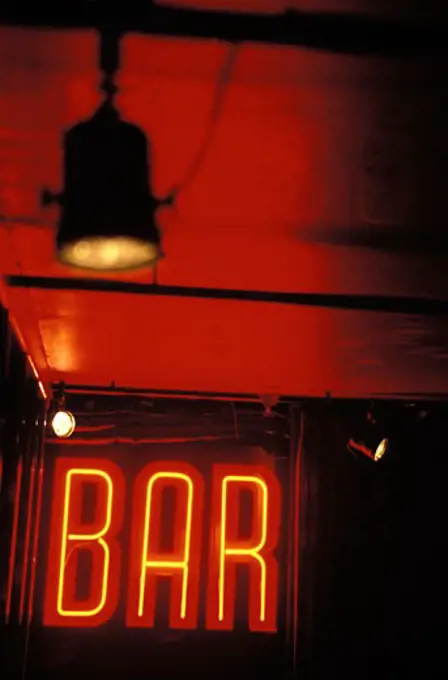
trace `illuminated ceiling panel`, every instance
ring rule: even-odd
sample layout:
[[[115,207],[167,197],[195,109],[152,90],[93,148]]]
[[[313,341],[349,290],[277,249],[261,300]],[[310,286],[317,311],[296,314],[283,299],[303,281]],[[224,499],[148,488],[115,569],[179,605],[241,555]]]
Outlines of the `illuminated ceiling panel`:
[[[448,287],[444,257],[404,247],[415,224],[436,225],[434,218],[445,220],[445,190],[440,169],[448,139],[444,130],[446,95],[442,79],[422,61],[405,70],[399,62],[331,56],[303,50],[245,45],[237,50],[217,123],[210,125],[218,79],[232,48],[216,42],[131,37],[124,39],[119,104],[124,116],[142,127],[153,145],[153,187],[159,197],[180,185],[176,206],[159,213],[167,256],[157,271],[161,284],[277,291],[447,297]],[[327,388],[342,393],[442,391],[447,378],[444,323],[419,319],[405,333],[396,329],[403,321],[391,316],[281,308],[256,305],[134,298],[119,295],[7,290],[8,300],[39,368],[52,380],[63,378],[72,383],[116,384],[158,388],[322,394]],[[41,188],[61,189],[61,138],[63,130],[91,114],[97,104],[96,37],[93,33],[58,33],[0,29],[0,214],[4,218],[2,268],[5,273],[47,276],[80,276],[55,262],[53,238],[57,213],[39,208]],[[378,228],[386,238],[404,245],[398,249],[363,247]],[[390,149],[395,153],[385,166],[400,169],[393,176],[381,174]],[[193,178],[189,172],[206,141],[206,151]],[[146,272],[126,279],[148,282],[151,276]]]

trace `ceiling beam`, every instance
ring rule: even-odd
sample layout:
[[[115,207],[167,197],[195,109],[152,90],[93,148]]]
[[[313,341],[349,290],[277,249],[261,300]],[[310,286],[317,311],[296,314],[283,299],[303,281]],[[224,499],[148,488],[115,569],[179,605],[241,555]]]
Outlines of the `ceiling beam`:
[[[282,14],[266,15],[198,10],[156,5],[150,1],[129,0],[124,4],[89,0],[67,0],[57,3],[52,0],[41,0],[30,4],[28,0],[3,0],[0,4],[0,25],[23,27],[68,29],[91,29],[103,24],[119,26],[122,31],[182,38],[215,39],[230,42],[249,42],[309,48],[346,54],[393,56],[426,53],[446,53],[448,49],[448,26],[428,22],[379,18],[343,13],[302,12],[290,10]]]
[[[13,288],[26,288],[57,291],[95,292],[154,296],[161,297],[214,300],[315,307],[346,310],[425,315],[448,315],[448,300],[420,298],[367,295],[328,294],[228,289],[176,286],[153,284],[142,284],[133,282],[102,279],[74,278],[61,278],[15,275],[6,277],[7,284]]]
[[[229,401],[261,403],[260,395],[253,393],[241,393],[237,394],[233,393],[175,390],[147,389],[142,389],[125,387],[121,387],[113,385],[100,386],[72,384],[63,384],[64,394],[80,395],[84,397],[92,396],[154,398],[167,399]],[[52,386],[55,391],[60,387],[61,383],[55,382]]]

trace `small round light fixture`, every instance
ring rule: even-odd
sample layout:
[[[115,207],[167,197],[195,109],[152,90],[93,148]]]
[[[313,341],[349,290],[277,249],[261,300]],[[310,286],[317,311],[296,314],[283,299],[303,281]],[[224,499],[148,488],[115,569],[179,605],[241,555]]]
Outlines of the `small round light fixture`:
[[[379,461],[387,452],[389,447],[389,442],[387,438],[383,438],[377,447],[373,458],[375,462]]]
[[[58,410],[55,414],[52,419],[52,428],[55,434],[59,438],[67,438],[71,436],[75,430],[76,424],[75,418],[71,412],[63,410]]]
[[[383,438],[378,445],[371,444],[367,444],[363,441],[351,438],[347,445],[348,450],[354,455],[359,454],[366,457],[375,462],[380,461],[387,452],[389,448],[389,443],[387,438]]]
[[[347,448],[353,456],[363,456],[374,462],[379,462],[389,450],[389,439],[385,436],[384,423],[378,422],[372,404],[367,413],[356,426],[356,434],[350,438],[347,444]]]

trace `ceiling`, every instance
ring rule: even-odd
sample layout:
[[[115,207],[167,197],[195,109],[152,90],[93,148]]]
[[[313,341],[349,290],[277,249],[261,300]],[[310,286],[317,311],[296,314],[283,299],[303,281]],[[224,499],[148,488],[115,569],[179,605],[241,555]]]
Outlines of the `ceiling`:
[[[302,11],[351,12],[361,14],[373,14],[383,16],[404,16],[433,17],[438,14],[442,16],[442,10],[445,9],[444,0],[427,0],[423,2],[419,0],[157,0],[157,4],[180,7],[191,7],[215,10],[237,10],[251,12],[269,12],[276,13],[291,9]]]
[[[180,186],[176,206],[159,211],[166,257],[157,270],[160,284],[289,292],[406,296],[448,299],[445,253],[399,252],[332,243],[332,234],[342,230],[363,235],[381,226],[406,240],[415,225],[427,225],[430,239],[446,218],[446,88],[442,69],[428,71],[428,64],[331,55],[304,50],[248,45],[236,49],[215,41],[193,41],[129,36],[124,39],[119,104],[123,116],[142,127],[151,142],[153,188],[159,197]],[[10,308],[43,380],[103,386],[110,384],[139,388],[320,396],[329,390],[340,396],[411,393],[445,393],[448,383],[447,318],[255,303],[155,297],[112,293],[15,289],[2,286],[3,302]],[[21,30],[1,27],[0,42],[0,269],[3,273],[53,277],[82,276],[56,263],[52,241],[58,213],[38,205],[41,188],[61,189],[61,137],[64,130],[92,113],[98,103],[96,62],[97,40],[94,33]],[[235,59],[216,126],[209,125],[220,74],[230,58]],[[188,177],[206,138],[209,142],[197,173]],[[124,277],[131,281],[152,282],[150,272]],[[295,4],[311,8],[341,4],[309,1]],[[241,5],[279,6],[282,2],[248,2]],[[400,172],[384,175],[391,163]]]

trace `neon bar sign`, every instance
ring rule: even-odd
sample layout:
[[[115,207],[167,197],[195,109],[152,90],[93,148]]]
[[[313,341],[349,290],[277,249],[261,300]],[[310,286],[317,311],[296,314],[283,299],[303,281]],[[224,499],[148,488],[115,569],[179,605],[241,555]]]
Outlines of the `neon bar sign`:
[[[170,584],[169,626],[178,629],[196,629],[198,622],[200,583],[206,577],[205,627],[209,630],[233,630],[235,623],[235,605],[237,594],[236,566],[243,563],[249,571],[248,624],[250,631],[272,633],[277,631],[278,586],[279,572],[276,550],[279,540],[281,497],[280,485],[273,471],[263,465],[217,464],[212,467],[211,512],[204,516],[205,485],[203,476],[196,467],[184,462],[161,461],[148,463],[137,475],[133,489],[130,546],[128,550],[128,578],[126,598],[126,626],[132,628],[152,628],[155,624],[157,590],[160,577],[168,577]],[[46,579],[44,610],[44,626],[95,627],[109,621],[118,606],[125,545],[120,542],[120,533],[125,517],[125,478],[119,466],[109,460],[65,457],[56,459],[54,477],[50,532],[50,556]],[[163,493],[169,489],[175,499],[172,523],[173,546],[169,552],[161,548],[162,536]],[[82,551],[90,553],[90,567],[88,571],[88,595],[80,599],[77,594],[79,556]],[[253,509],[249,536],[242,537],[240,530],[241,499],[243,492],[251,496]],[[96,499],[92,516],[83,518],[83,495],[86,485],[94,486]],[[209,541],[207,574],[201,574],[201,555],[207,532]]]

